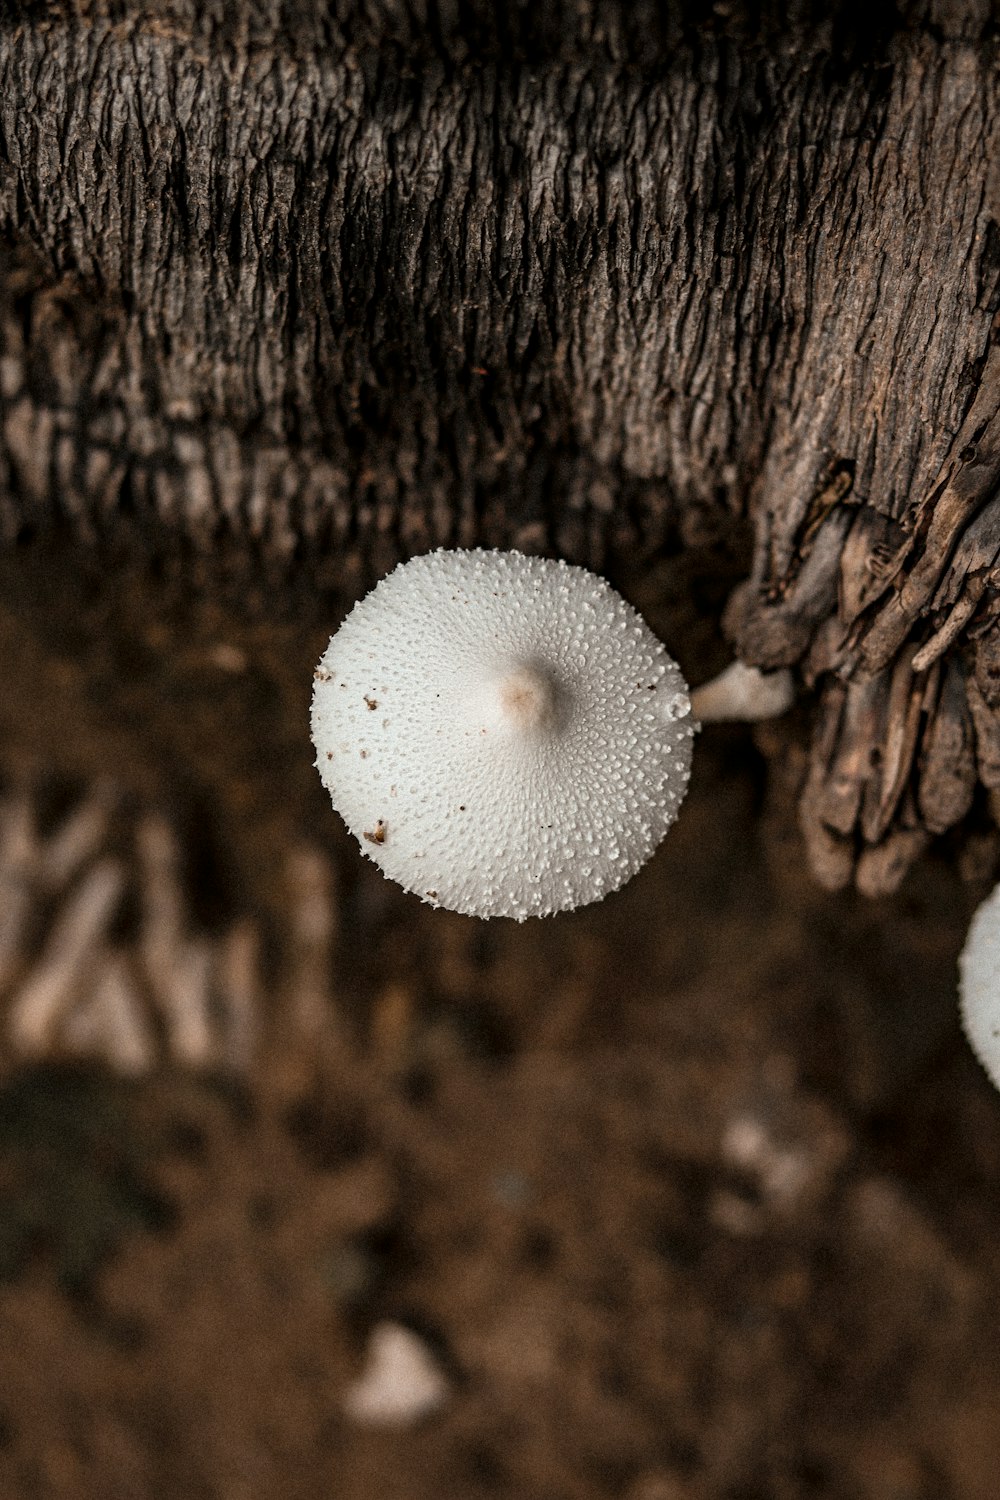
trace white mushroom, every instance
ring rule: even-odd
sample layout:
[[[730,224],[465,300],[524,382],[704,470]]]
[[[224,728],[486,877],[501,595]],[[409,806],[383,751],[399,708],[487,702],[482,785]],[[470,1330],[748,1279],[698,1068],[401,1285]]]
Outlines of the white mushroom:
[[[694,727],[685,683],[678,668],[638,615],[605,581],[579,567],[513,552],[441,551],[402,564],[357,605],[327,647],[316,674],[311,725],[321,777],[351,832],[387,875],[432,904],[483,917],[543,915],[600,899],[630,878],[652,854],[674,819],[687,787]]]
[[[995,1086],[1000,1088],[1000,885],[975,912],[959,962],[961,1019],[968,1041]]]
[[[697,721],[758,721],[782,715],[792,706],[795,694],[794,682],[790,671],[783,669],[765,673],[736,659],[717,676],[692,692],[692,711]]]

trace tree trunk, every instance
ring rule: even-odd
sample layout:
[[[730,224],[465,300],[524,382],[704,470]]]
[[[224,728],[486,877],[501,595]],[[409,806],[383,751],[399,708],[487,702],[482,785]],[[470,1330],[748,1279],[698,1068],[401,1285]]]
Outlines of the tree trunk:
[[[793,666],[817,692],[816,725],[800,816],[813,869],[826,884],[890,890],[925,841],[966,817],[978,783],[1000,789],[1000,54],[988,6],[839,8],[831,19],[733,4],[663,11],[651,5],[355,4],[265,0],[240,8],[189,0],[22,3],[8,7],[0,38],[0,505],[9,540],[67,531],[81,544],[217,557],[352,594],[399,557],[440,545],[506,545],[552,551],[597,568],[733,535],[747,517],[756,536],[748,579],[732,597],[725,621],[740,657],[763,667]]]

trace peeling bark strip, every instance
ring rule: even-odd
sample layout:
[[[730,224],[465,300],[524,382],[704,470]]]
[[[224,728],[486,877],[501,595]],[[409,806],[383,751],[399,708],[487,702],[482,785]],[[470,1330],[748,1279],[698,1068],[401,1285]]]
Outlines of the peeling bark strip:
[[[9,536],[67,520],[84,539],[132,526],[337,575],[345,585],[437,543],[542,546],[600,567],[607,547],[656,549],[675,523],[690,541],[727,514],[751,513],[758,533],[753,571],[728,612],[741,655],[761,668],[800,664],[823,698],[802,817],[809,847],[826,881],[884,890],[927,836],[964,816],[977,777],[996,787],[1000,760],[1000,64],[986,6],[886,13],[877,42],[851,41],[850,14],[750,22],[740,3],[720,14],[612,4],[408,7],[271,0],[235,7],[195,0],[22,3],[0,20],[0,513]]]

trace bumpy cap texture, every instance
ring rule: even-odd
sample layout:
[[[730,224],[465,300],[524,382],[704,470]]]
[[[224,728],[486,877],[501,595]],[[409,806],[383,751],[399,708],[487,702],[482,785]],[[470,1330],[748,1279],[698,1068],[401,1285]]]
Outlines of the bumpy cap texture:
[[[512,552],[439,550],[402,564],[354,607],[322,657],[315,679],[311,724],[320,774],[347,826],[387,875],[431,904],[482,917],[544,915],[598,900],[630,878],[651,855],[677,814],[688,783],[694,728],[685,684],[676,664],[634,610],[602,579],[579,567]]]
[[[968,1040],[994,1085],[1000,1089],[1000,885],[975,912],[959,962],[962,1021]]]

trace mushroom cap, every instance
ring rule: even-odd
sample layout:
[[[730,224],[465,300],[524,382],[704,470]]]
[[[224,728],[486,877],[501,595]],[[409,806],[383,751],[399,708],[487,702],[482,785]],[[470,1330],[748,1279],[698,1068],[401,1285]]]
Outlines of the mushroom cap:
[[[602,579],[582,568],[515,552],[438,550],[400,565],[356,605],[329,644],[316,672],[311,721],[318,769],[336,807],[363,850],[393,879],[429,903],[481,917],[545,915],[600,899],[630,878],[651,855],[676,816],[688,784],[694,727],[681,671],[632,607]]]
[[[969,1043],[994,1085],[1000,1089],[1000,885],[977,909],[970,925],[965,945],[959,958],[961,1019]]]

